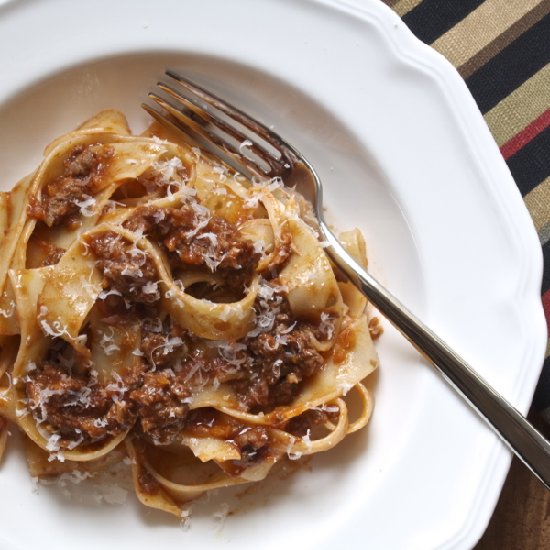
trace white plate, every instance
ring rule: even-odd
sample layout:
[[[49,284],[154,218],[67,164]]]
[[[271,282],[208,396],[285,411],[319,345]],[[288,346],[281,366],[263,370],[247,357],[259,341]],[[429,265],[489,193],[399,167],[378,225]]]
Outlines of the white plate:
[[[258,0],[56,1],[4,0],[0,13],[0,184],[5,190],[38,163],[43,145],[103,107],[124,109],[137,130],[147,121],[138,104],[166,66],[178,67],[277,128],[314,162],[326,186],[326,204],[341,229],[358,225],[367,235],[374,272],[523,412],[528,408],[543,358],[545,327],[538,293],[542,269],[541,254],[533,227],[512,179],[464,83],[441,57],[417,41],[394,14],[379,2],[363,0]],[[1,549],[94,549],[99,547],[137,550],[157,547],[248,548],[355,548],[470,548],[482,533],[495,505],[511,457],[495,437],[389,326],[378,346],[382,363],[375,389],[376,407],[370,427],[288,479],[271,480],[240,499],[236,512],[221,525],[209,517],[227,498],[221,493],[197,510],[187,533],[159,514],[140,510],[131,498],[127,506],[97,506],[69,500],[48,486],[34,493],[19,446],[13,445],[0,472]]]

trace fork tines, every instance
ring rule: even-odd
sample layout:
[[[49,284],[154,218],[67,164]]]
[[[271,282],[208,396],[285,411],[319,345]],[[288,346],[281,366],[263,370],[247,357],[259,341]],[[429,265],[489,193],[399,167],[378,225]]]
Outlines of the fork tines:
[[[157,89],[149,93],[148,97],[153,104],[143,103],[144,109],[162,124],[166,124],[188,135],[201,146],[216,156],[220,157],[238,171],[248,176],[259,175],[270,177],[284,177],[290,168],[290,160],[285,153],[286,145],[279,136],[261,123],[235,107],[172,70],[165,72],[166,78],[157,83]]]

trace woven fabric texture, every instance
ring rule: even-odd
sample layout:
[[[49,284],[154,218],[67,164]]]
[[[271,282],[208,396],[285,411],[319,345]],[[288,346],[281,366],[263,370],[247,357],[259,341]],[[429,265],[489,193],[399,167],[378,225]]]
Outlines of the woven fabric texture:
[[[417,37],[445,56],[456,68],[465,81],[487,123],[516,182],[539,235],[544,257],[544,273],[541,293],[547,324],[550,328],[550,0],[382,0],[397,13]],[[550,424],[550,329],[543,370],[533,399],[533,413]]]

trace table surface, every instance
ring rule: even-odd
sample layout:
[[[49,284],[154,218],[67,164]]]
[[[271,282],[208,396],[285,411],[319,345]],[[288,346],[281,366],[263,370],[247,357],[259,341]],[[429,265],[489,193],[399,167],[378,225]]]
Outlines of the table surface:
[[[464,79],[486,121],[519,188],[539,234],[545,262],[545,269],[541,295],[547,321],[550,325],[550,239],[550,0],[382,0],[397,13],[419,39],[435,48],[453,64]],[[475,548],[479,550],[507,549],[536,550],[550,547],[550,492],[528,472],[518,459],[514,458],[497,506],[484,535]],[[550,438],[550,339],[542,373],[528,418],[546,435]]]
[[[517,550],[536,550],[550,548],[550,493],[523,465],[518,459],[514,458],[497,506],[484,535],[474,549],[479,550]],[[536,413],[531,413],[530,418],[546,436],[550,438],[550,430],[547,424],[536,421]]]

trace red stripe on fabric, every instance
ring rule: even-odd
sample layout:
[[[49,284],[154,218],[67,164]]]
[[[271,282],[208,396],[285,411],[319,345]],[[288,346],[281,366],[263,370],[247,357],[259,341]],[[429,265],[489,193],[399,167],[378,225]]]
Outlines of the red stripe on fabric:
[[[547,326],[548,336],[550,339],[550,289],[544,293],[542,297],[542,301],[545,317],[547,322]]]
[[[550,108],[541,114],[541,115],[513,137],[500,148],[500,150],[505,160],[506,160],[512,156],[550,125]]]

